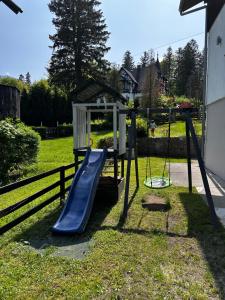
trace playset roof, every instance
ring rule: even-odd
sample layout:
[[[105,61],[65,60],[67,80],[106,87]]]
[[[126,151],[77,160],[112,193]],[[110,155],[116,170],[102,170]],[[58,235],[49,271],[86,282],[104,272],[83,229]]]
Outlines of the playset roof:
[[[106,94],[110,96],[110,99],[107,101],[110,102],[121,101],[124,105],[127,101],[118,91],[106,84],[100,81],[99,81],[91,79],[86,81],[80,87],[74,90],[73,95],[74,99],[74,103],[93,103],[96,101],[97,97]]]

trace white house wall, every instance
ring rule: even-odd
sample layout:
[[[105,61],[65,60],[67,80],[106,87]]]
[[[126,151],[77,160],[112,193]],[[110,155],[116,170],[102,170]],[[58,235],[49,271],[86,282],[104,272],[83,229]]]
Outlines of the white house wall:
[[[214,23],[208,34],[208,62],[207,79],[206,102],[206,108],[207,116],[206,120],[205,153],[205,163],[207,168],[225,180],[225,55],[225,7],[224,5],[221,11]],[[222,40],[220,44],[218,44],[218,40]]]
[[[225,97],[225,4],[221,11],[211,29],[208,35],[208,61],[207,84],[207,95],[206,104],[210,104],[216,101]],[[219,37],[222,39],[221,45],[217,45],[217,41]]]
[[[208,105],[207,110],[207,122],[205,148],[205,163],[207,168],[217,175],[225,180],[225,98],[212,104]]]

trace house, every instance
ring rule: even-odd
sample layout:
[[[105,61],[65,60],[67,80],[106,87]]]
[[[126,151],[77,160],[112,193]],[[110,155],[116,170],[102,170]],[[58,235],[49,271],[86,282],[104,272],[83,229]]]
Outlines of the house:
[[[224,82],[225,74],[225,0],[209,0],[205,1],[195,0],[182,0],[180,4],[180,11],[182,15],[202,9],[206,9],[206,44],[207,58],[205,92],[204,102],[206,115],[204,141],[204,156],[206,167],[221,178],[225,180],[225,86]]]
[[[162,73],[160,63],[158,58],[157,56],[157,60],[153,63],[148,66],[144,66],[138,65],[134,70],[130,71],[123,67],[120,69],[120,73],[122,85],[122,94],[126,99],[130,99],[133,100],[136,98],[141,98],[143,94],[144,90],[144,87],[146,79],[150,70],[153,71],[157,78],[158,83],[160,91],[161,94],[165,94],[166,92],[167,81],[165,77]]]

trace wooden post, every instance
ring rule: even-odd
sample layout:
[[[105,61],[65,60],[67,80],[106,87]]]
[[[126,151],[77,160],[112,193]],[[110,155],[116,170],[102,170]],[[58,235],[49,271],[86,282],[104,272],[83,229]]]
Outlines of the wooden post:
[[[60,169],[60,205],[63,205],[64,204],[65,196],[65,169],[63,165]]]
[[[198,141],[193,124],[191,118],[187,118],[188,126],[191,133],[192,140],[195,148],[198,160],[199,166],[201,173],[202,178],[206,194],[207,201],[210,209],[210,211],[212,223],[213,224],[215,228],[217,228],[219,224],[215,210],[214,204],[210,189],[208,181],[207,174],[205,169],[205,165],[201,154],[201,150]]]
[[[113,109],[113,124],[114,140],[114,150],[117,150],[117,106],[118,105],[114,104]]]
[[[87,111],[87,128],[88,142],[88,147],[89,147],[93,146],[91,144],[91,112],[89,111]]]
[[[79,165],[78,163],[79,161],[78,153],[76,149],[74,150],[74,154],[75,158],[74,156],[75,162],[75,173],[78,171]]]
[[[135,166],[136,182],[136,187],[139,188],[139,178],[138,161],[137,144],[137,140],[136,123],[136,114],[134,113],[132,113],[132,128],[133,144],[134,152],[135,162]]]
[[[118,151],[116,150],[114,150],[114,181],[116,186],[117,186],[118,174]]]
[[[191,157],[190,138],[190,134],[188,122],[186,119],[186,138],[187,154],[187,159],[188,175],[189,191],[191,194],[192,192],[192,174]]]
[[[124,155],[125,157],[124,153],[121,158],[121,177],[124,178],[124,171],[125,165],[124,162],[125,158]]]
[[[124,202],[123,217],[125,218],[127,217],[129,202],[129,197],[130,179],[131,169],[132,151],[133,147],[132,146],[132,135],[133,129],[132,131],[132,126],[129,126],[128,129],[128,156],[127,165],[126,182],[125,191]]]

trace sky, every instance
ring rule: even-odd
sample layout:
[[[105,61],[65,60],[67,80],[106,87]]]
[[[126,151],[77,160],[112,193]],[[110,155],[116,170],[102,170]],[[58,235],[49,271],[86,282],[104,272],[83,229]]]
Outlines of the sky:
[[[179,47],[183,47],[191,38],[195,38],[202,50],[204,43],[204,31],[205,27],[204,23],[205,15],[205,11],[200,11],[190,15],[181,17],[178,10],[180,0],[102,0],[101,8],[105,17],[107,26],[111,34],[107,44],[112,48],[107,55],[107,59],[113,63],[121,64],[125,50],[130,50],[134,58],[136,63],[138,63],[143,52],[150,49],[154,49],[155,53],[162,57],[169,45],[175,50]],[[48,47],[52,44],[49,39],[49,35],[55,31],[51,21],[53,17],[48,8],[48,4],[49,0],[14,0],[23,10],[23,14],[16,15],[12,12],[0,1],[0,75],[6,75],[17,77],[21,74],[25,74],[29,71],[33,81],[48,77],[46,68],[50,59],[52,50]]]

